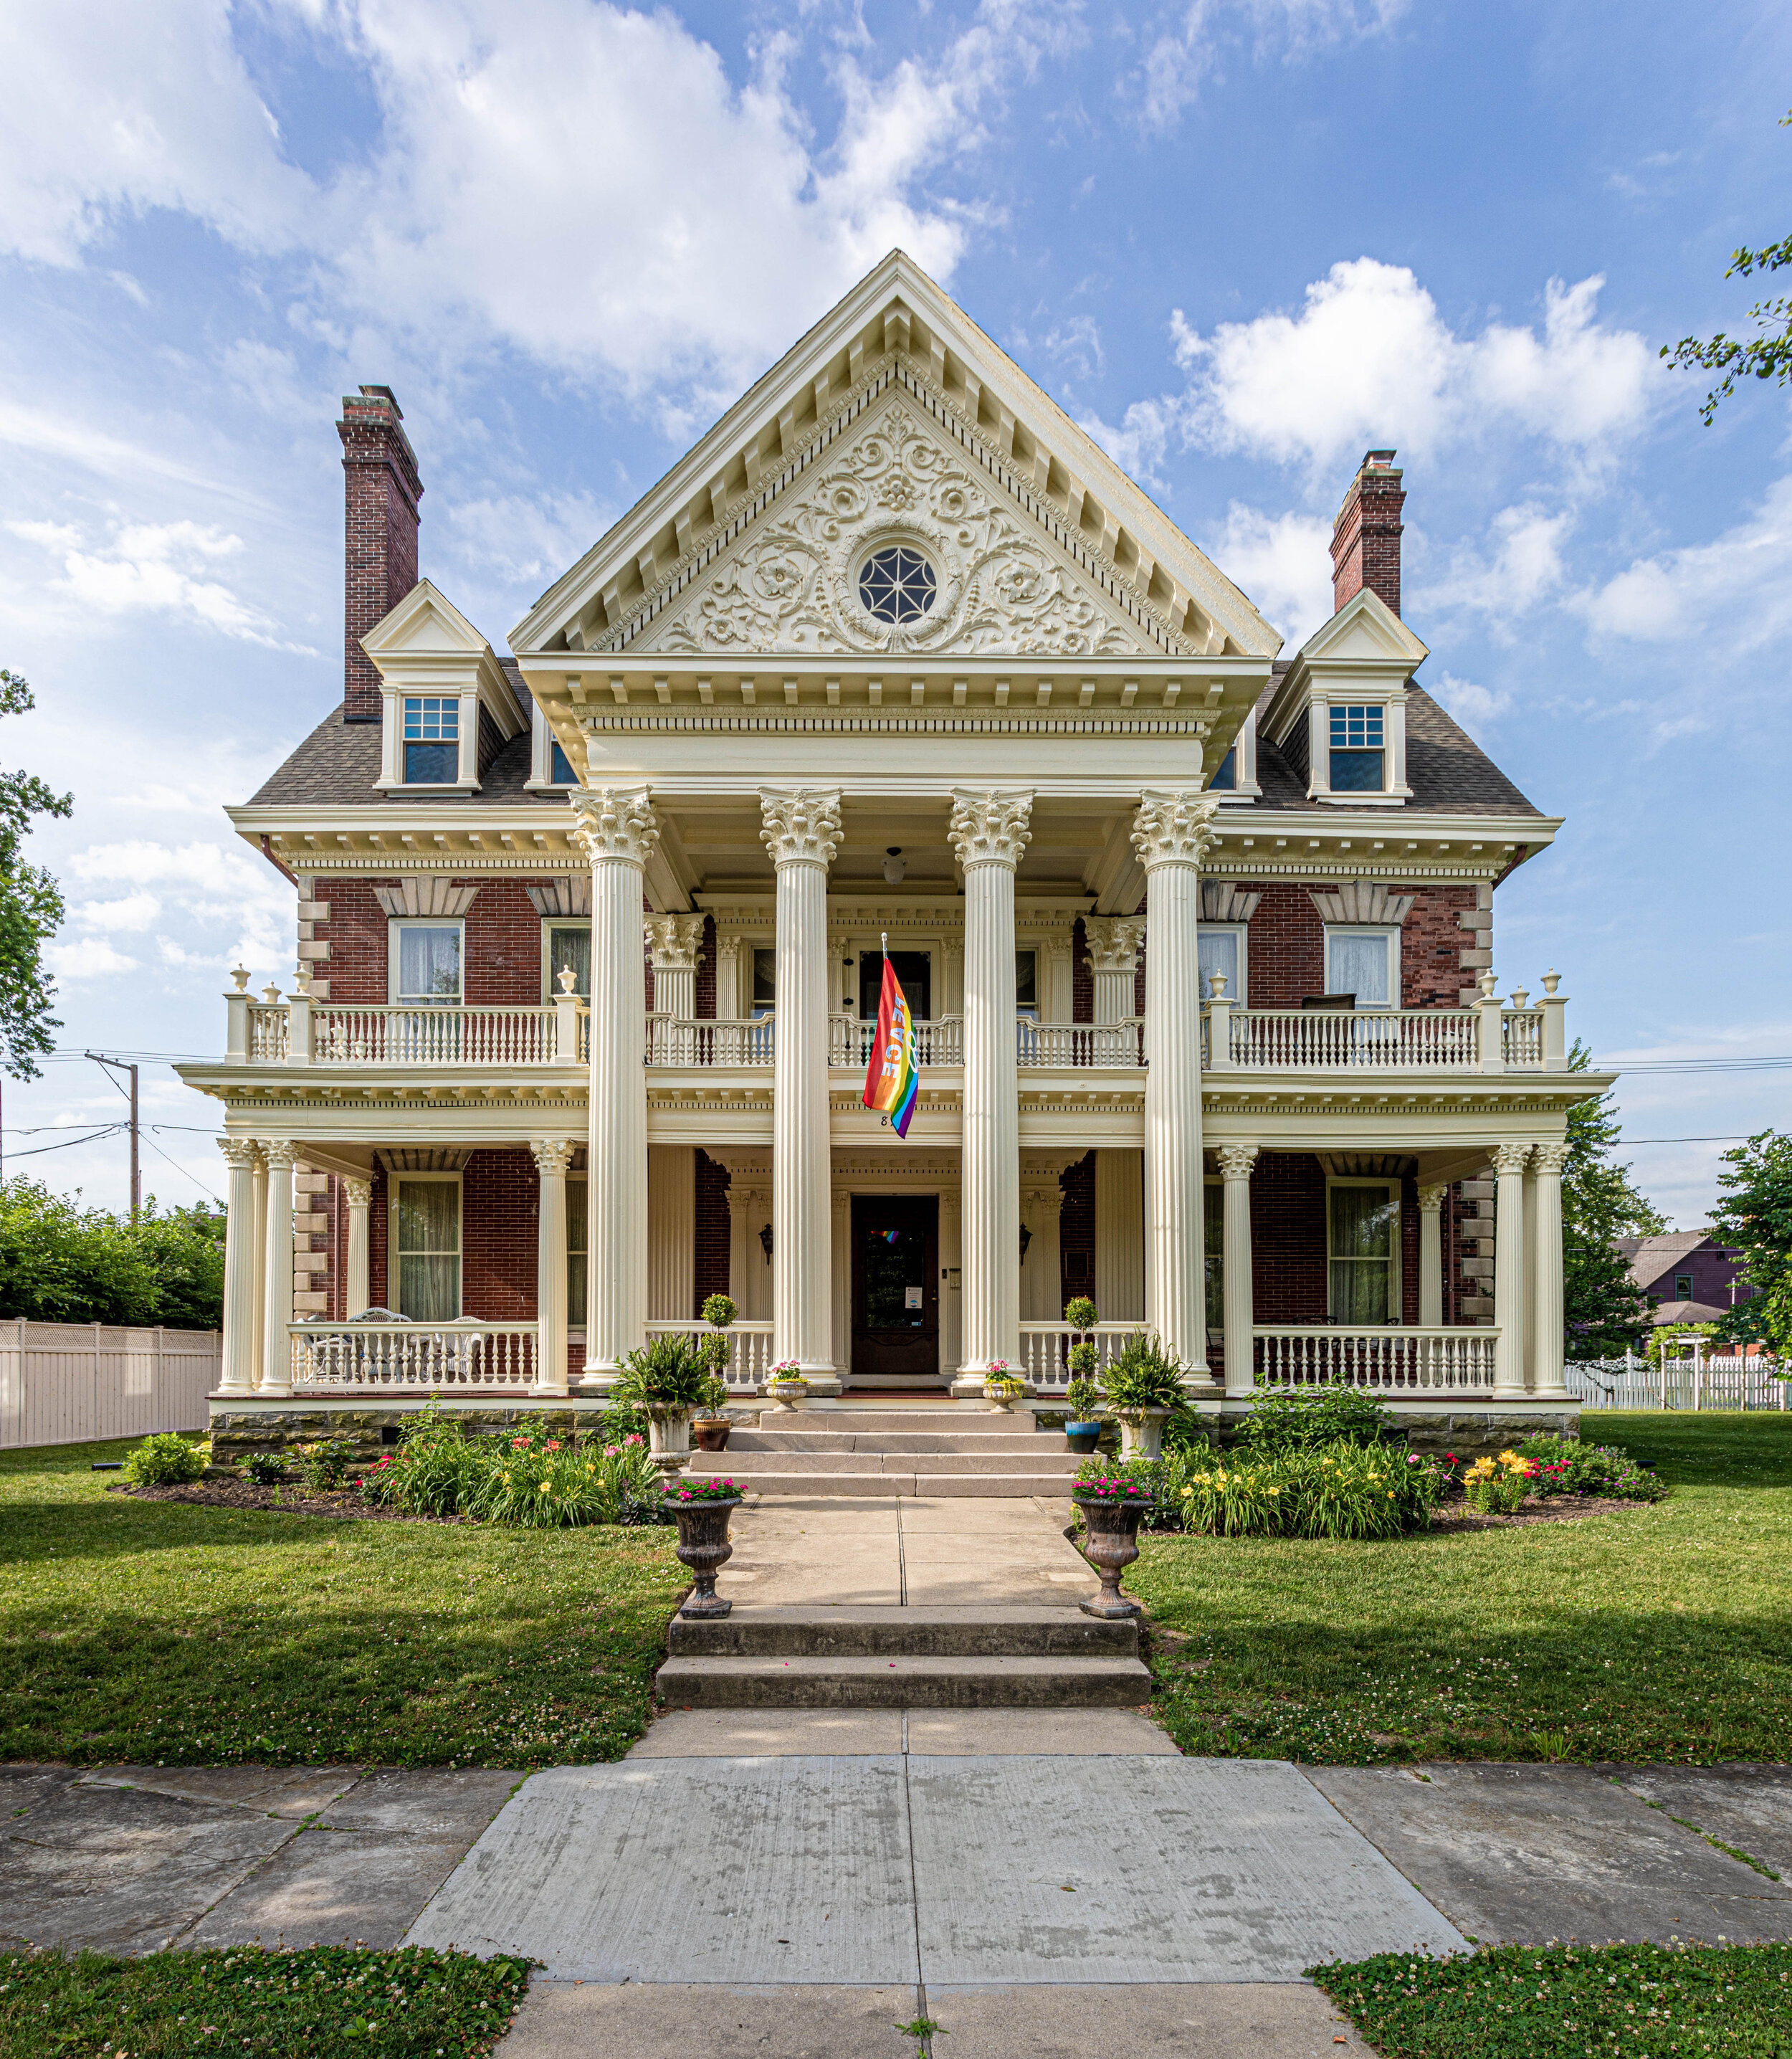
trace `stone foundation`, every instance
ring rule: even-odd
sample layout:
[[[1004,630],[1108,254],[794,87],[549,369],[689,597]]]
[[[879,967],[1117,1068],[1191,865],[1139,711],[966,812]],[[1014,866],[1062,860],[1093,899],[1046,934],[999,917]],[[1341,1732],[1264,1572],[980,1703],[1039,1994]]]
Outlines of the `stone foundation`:
[[[323,1406],[295,1401],[289,1408],[242,1410],[213,1403],[209,1421],[214,1464],[237,1466],[254,1452],[287,1451],[301,1444],[335,1437],[352,1444],[357,1463],[371,1463],[384,1450],[397,1446],[404,1427],[415,1424],[421,1411],[417,1405]],[[438,1410],[439,1416],[460,1421],[471,1435],[513,1434],[520,1426],[546,1427],[552,1434],[570,1436],[575,1428],[590,1428],[605,1412],[605,1404],[595,1399],[583,1403],[555,1397],[532,1405],[525,1401],[480,1408],[448,1406]]]
[[[1409,1450],[1423,1454],[1452,1453],[1459,1462],[1471,1462],[1483,1456],[1495,1456],[1530,1436],[1551,1433],[1568,1440],[1579,1438],[1580,1415],[1578,1408],[1568,1407],[1558,1409],[1528,1409],[1522,1412],[1502,1410],[1461,1410],[1434,1414],[1389,1411],[1407,1436]]]

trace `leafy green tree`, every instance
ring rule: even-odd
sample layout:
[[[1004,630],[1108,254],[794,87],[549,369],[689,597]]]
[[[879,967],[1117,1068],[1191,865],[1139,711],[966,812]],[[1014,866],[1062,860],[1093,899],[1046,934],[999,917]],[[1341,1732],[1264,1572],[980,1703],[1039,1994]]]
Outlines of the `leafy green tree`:
[[[1719,1336],[1738,1344],[1764,1340],[1778,1356],[1792,1355],[1792,1136],[1764,1130],[1724,1153],[1719,1185],[1724,1190],[1712,1217],[1712,1234],[1742,1251],[1744,1280],[1756,1290],[1754,1296],[1727,1310],[1717,1326]]]
[[[1781,295],[1758,302],[1748,313],[1760,333],[1745,343],[1720,332],[1706,341],[1687,337],[1674,347],[1663,346],[1660,353],[1677,368],[1723,372],[1722,380],[1708,393],[1700,412],[1706,427],[1710,425],[1719,403],[1733,392],[1738,376],[1772,380],[1782,385],[1792,380],[1792,297]],[[1792,236],[1758,249],[1742,246],[1733,252],[1725,278],[1772,273],[1792,265]],[[1792,111],[1778,125],[1792,126]]]
[[[32,1180],[15,1177],[0,1186],[0,1317],[55,1322],[96,1322],[209,1330],[221,1324],[225,1219],[200,1207],[161,1211],[152,1197],[137,1223],[101,1209],[86,1209]]]
[[[1568,1112],[1562,1197],[1563,1246],[1565,1349],[1571,1358],[1593,1358],[1623,1354],[1650,1324],[1651,1304],[1631,1280],[1618,1238],[1662,1234],[1669,1225],[1632,1183],[1629,1168],[1615,1160],[1621,1128],[1610,1093],[1581,1101]],[[1577,1040],[1569,1056],[1570,1070],[1586,1070],[1590,1065],[1590,1052]]]
[[[45,869],[22,862],[22,847],[36,814],[66,818],[72,810],[72,796],[56,795],[37,776],[19,771],[0,774],[0,1062],[18,1078],[34,1078],[40,1071],[36,1060],[53,1048],[53,1032],[62,1026],[49,1012],[54,990],[42,965],[42,948],[62,922],[65,908],[58,883]],[[26,680],[0,669],[0,715],[26,713],[35,704]]]

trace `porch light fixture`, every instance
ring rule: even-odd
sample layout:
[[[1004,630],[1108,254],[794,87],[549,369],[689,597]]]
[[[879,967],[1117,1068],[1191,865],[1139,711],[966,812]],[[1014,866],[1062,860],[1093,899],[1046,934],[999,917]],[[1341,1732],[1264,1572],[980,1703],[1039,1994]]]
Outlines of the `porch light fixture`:
[[[1033,1237],[1033,1233],[1027,1225],[1023,1222],[1019,1229],[1019,1253],[1020,1261],[1024,1264],[1028,1249]]]
[[[893,887],[901,884],[906,874],[906,861],[900,847],[888,847],[882,870],[886,882]]]
[[[759,1236],[759,1241],[764,1251],[766,1260],[768,1265],[771,1263],[773,1253],[773,1231],[771,1223],[768,1221],[763,1225]]]

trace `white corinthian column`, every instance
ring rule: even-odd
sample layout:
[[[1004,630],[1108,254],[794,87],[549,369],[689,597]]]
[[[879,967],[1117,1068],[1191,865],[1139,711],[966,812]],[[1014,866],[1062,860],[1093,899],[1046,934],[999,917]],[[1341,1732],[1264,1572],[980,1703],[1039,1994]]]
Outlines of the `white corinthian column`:
[[[1212,1390],[1206,1352],[1198,925],[1201,866],[1210,844],[1217,803],[1189,793],[1145,791],[1131,838],[1146,873],[1149,933],[1145,1034],[1148,1069],[1145,1094],[1146,1320],[1167,1351],[1181,1360],[1192,1392]]]
[[[964,1047],[962,1172],[963,1310],[960,1377],[978,1380],[994,1360],[1019,1365],[1019,1197],[1014,888],[1016,867],[1030,837],[1031,792],[956,791],[947,834],[965,874]]]
[[[827,1035],[830,982],[826,938],[826,870],[841,839],[838,791],[761,790],[762,835],[776,867],[773,1191],[773,1343],[778,1361],[794,1360],[810,1382],[811,1392],[838,1393],[832,1350],[832,1268]]]
[[[587,1322],[582,1392],[607,1392],[625,1355],[644,1343],[647,1305],[647,1232],[646,1020],[642,922],[644,864],[660,834],[645,787],[575,791],[569,798],[575,817],[572,834],[588,856],[592,868],[587,1221]]]
[[[264,1264],[255,1237],[255,1172],[259,1154],[253,1140],[227,1136],[217,1140],[229,1165],[221,1392],[248,1393],[258,1384],[262,1370],[254,1360],[257,1300],[265,1293]]]

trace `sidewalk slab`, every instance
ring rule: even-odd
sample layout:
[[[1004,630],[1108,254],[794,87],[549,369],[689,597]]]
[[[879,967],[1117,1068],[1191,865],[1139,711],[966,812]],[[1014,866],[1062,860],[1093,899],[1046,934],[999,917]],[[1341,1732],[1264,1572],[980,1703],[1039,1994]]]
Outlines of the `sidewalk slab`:
[[[711,1985],[580,1985],[544,1979],[538,1974],[512,2028],[496,2049],[500,2059],[689,2059],[695,2053],[707,2059],[914,2059],[916,2044],[896,2028],[918,2014],[918,1992],[913,1985],[768,1987]]]
[[[647,1760],[540,1772],[524,1783],[409,1932],[405,1942],[488,1953],[514,1950],[541,1960],[549,1977],[588,1980],[890,1985],[917,1978],[908,1830],[901,1757]]]
[[[1461,1935],[1289,1765],[1280,1762],[1101,1757],[909,1759],[922,1975],[930,1994],[943,1986],[1290,1981],[1324,1957],[1360,1958],[1385,1951],[1459,1949]]]
[[[1174,1741],[1149,1719],[1130,1711],[1101,1708],[1003,1710],[840,1709],[679,1709],[660,1718],[627,1754],[628,1758],[896,1754],[906,1749],[911,1754],[932,1756],[1180,1754]]]
[[[1586,1766],[1431,1762],[1420,1771],[1402,1768],[1308,1768],[1307,1778],[1465,1934],[1481,1943],[1579,1939],[1585,1942],[1689,1940],[1754,1942],[1792,1938],[1792,1888],[1772,1883]]]
[[[1703,1834],[1741,1850],[1792,1883],[1792,1766],[1734,1763],[1713,1766],[1609,1765],[1596,1768],[1668,1814],[1695,1825]]]
[[[79,1776],[82,1786],[128,1787],[195,1802],[236,1805],[282,1818],[304,1818],[328,1806],[363,1777],[361,1768],[346,1765],[293,1768],[258,1766],[184,1768],[124,1765],[102,1768]]]
[[[1172,1738],[1147,1718],[1129,1709],[1093,1707],[1064,1709],[910,1710],[908,1713],[908,1750],[912,1755],[936,1757],[1050,1755],[1055,1757],[1155,1755],[1175,1758],[1182,1755]]]

